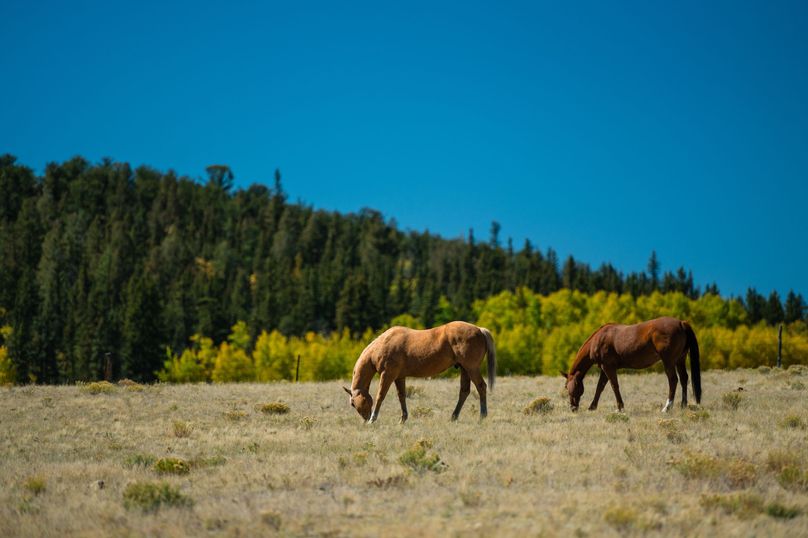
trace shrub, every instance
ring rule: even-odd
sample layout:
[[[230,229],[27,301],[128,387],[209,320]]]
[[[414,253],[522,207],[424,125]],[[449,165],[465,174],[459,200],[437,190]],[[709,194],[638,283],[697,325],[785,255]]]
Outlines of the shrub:
[[[523,410],[523,413],[526,415],[547,414],[553,410],[553,404],[549,398],[545,397],[539,397],[530,402]]]
[[[439,454],[433,453],[428,453],[427,449],[432,447],[431,441],[422,439],[417,442],[400,456],[399,461],[401,464],[420,474],[427,471],[440,472],[445,469],[446,464],[440,460]]]
[[[130,483],[125,489],[123,494],[124,506],[128,509],[140,509],[145,512],[154,512],[164,506],[173,507],[187,507],[193,504],[192,500],[183,494],[176,488],[167,483],[141,483]]]
[[[82,393],[97,394],[107,394],[114,393],[117,387],[111,383],[107,381],[100,381],[81,385],[79,389]]]
[[[735,391],[726,393],[722,397],[722,401],[725,407],[732,410],[737,410],[742,400],[741,394]]]
[[[757,479],[757,468],[751,463],[738,459],[717,458],[699,453],[687,453],[685,457],[673,463],[674,467],[687,479],[699,479],[722,483],[729,487],[734,489],[747,487],[755,483]]]
[[[285,403],[281,402],[272,402],[260,405],[258,408],[259,411],[265,414],[287,414],[290,410],[289,406]]]
[[[156,461],[153,466],[153,470],[160,474],[175,474],[182,475],[190,473],[190,464],[186,461],[178,458],[170,457],[161,458]]]
[[[770,367],[765,365],[762,365],[757,368],[758,372],[765,375],[765,374],[769,374],[771,372],[771,368]]]

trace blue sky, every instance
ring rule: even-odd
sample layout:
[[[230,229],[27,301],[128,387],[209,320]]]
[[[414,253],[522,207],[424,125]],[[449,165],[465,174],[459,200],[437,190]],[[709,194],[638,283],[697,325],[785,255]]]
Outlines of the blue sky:
[[[254,2],[0,2],[0,152],[10,152],[33,169],[80,154],[95,162],[105,156],[201,178],[207,164],[230,164],[240,186],[271,181],[274,169],[280,167],[289,196],[320,208],[349,211],[372,206],[404,227],[458,237],[474,227],[477,238],[486,241],[492,220],[502,223],[501,237],[521,246],[525,238],[596,266],[607,260],[626,272],[644,269],[651,250],[656,250],[663,269],[692,268],[699,285],[716,281],[724,294],[743,294],[747,286],[808,294],[808,69],[808,4],[804,2],[536,2],[516,3]]]

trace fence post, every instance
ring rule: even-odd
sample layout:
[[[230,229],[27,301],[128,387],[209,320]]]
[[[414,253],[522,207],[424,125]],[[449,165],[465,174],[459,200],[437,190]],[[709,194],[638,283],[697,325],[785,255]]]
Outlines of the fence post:
[[[777,367],[780,368],[782,367],[782,341],[783,323],[779,324],[778,339],[778,344],[777,363]]]
[[[105,355],[105,362],[104,379],[109,382],[111,382],[113,373],[111,353],[107,352]]]
[[[299,378],[299,373],[300,359],[300,355],[298,354],[297,358],[297,362],[295,378],[295,382],[297,383]]]

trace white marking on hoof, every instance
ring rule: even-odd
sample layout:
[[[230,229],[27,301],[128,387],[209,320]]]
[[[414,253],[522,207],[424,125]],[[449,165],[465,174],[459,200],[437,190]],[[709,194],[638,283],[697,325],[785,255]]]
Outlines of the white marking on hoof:
[[[673,404],[673,401],[669,399],[670,400],[667,400],[665,405],[663,406],[662,411],[663,413],[667,413],[671,408]]]

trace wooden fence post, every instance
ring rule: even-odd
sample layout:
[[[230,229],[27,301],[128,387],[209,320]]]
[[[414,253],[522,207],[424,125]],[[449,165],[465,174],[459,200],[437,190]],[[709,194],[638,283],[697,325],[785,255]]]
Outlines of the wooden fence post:
[[[777,367],[780,368],[782,367],[782,341],[783,323],[779,324],[778,339],[778,344],[777,363]]]
[[[105,362],[104,379],[109,382],[111,382],[113,373],[111,353],[107,352],[105,355]]]
[[[297,384],[299,377],[299,372],[300,360],[300,356],[298,353],[297,360],[297,364],[295,377],[295,381]]]

